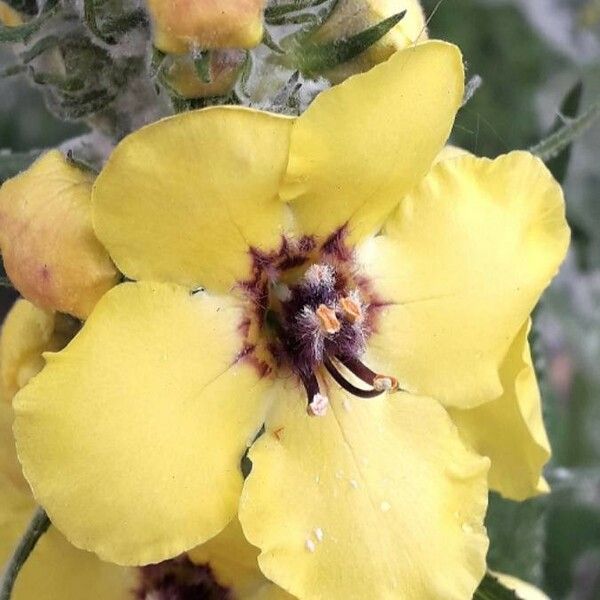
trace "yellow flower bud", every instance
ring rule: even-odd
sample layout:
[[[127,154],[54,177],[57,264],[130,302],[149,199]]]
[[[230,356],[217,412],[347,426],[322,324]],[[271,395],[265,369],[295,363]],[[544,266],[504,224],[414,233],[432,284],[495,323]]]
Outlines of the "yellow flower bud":
[[[154,22],[154,42],[156,47],[167,53],[185,53],[196,47],[204,49],[225,48],[252,48],[260,43],[263,32],[262,15],[266,0],[148,0],[148,7]]]
[[[245,52],[238,50],[217,50],[212,53],[210,61],[210,82],[204,82],[198,75],[193,61],[190,56],[177,57],[166,71],[166,79],[169,85],[177,94],[186,99],[203,98],[227,95],[233,88],[240,70],[245,58]]]
[[[27,300],[21,299],[14,304],[4,321],[0,335],[0,399],[10,402],[16,393],[34,376],[41,371],[45,362],[42,354],[47,351],[57,351],[63,349],[77,331],[79,324],[76,320],[66,315],[37,308]]]
[[[12,27],[20,25],[24,22],[20,14],[6,3],[0,0],[0,24],[8,27]]]
[[[427,39],[426,21],[422,8],[418,0],[340,0],[329,19],[321,26],[312,39],[319,43],[340,39],[353,35],[375,25],[385,19],[406,10],[404,18],[382,38],[357,57],[325,73],[326,77],[335,83],[339,82],[354,74],[366,71],[375,65],[386,60],[396,51],[404,48],[416,42]]]
[[[93,233],[91,218],[91,192],[93,177],[69,163],[61,153],[55,150],[47,153],[35,162],[29,169],[4,183],[0,190],[0,248],[6,271],[13,284],[22,295],[40,308],[68,313],[79,318],[86,318],[99,298],[118,281],[118,274],[107,253]]]

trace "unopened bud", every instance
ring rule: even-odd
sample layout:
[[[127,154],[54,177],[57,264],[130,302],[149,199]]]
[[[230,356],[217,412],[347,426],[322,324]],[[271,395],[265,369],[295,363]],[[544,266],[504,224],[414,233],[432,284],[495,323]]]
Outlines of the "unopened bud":
[[[100,297],[117,283],[119,275],[107,252],[94,235],[91,218],[91,192],[93,176],[73,165],[56,149],[40,157],[29,169],[4,183],[0,189],[0,248],[6,272],[16,289],[27,299],[39,307],[47,310],[63,312],[83,319],[87,317]]]
[[[154,23],[154,42],[156,47],[165,52],[179,54],[186,53],[195,48],[207,49],[224,48],[252,48],[260,43],[263,33],[263,12],[266,0],[148,0],[148,7]]]
[[[396,51],[405,48],[418,41],[427,39],[426,23],[423,10],[418,0],[339,0],[331,16],[312,37],[311,41],[321,43],[336,40],[342,40],[374,26],[388,18],[406,11],[402,19],[384,36],[356,57],[323,74],[335,84],[354,74],[366,71],[377,64],[386,60]]]
[[[171,65],[166,71],[166,80],[170,87],[180,96],[186,99],[203,98],[218,96],[224,96],[231,92],[235,84],[245,59],[245,52],[238,50],[216,50],[211,52],[209,63],[209,81],[203,81],[198,73],[192,56],[181,56],[175,57]]]
[[[79,325],[77,321],[65,315],[38,308],[26,300],[20,299],[13,306],[5,318],[0,335],[0,397],[2,401],[10,402],[16,393],[34,376],[42,369],[45,363],[43,353],[47,351],[58,351],[65,347],[75,334]]]
[[[19,12],[18,12],[6,3],[0,0],[0,24],[1,24],[7,27],[12,27],[20,25],[23,23],[23,19]]]

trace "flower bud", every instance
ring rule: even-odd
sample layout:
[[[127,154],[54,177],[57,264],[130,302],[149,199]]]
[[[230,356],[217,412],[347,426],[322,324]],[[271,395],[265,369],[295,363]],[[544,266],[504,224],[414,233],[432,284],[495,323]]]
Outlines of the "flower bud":
[[[19,292],[38,307],[67,313],[82,319],[86,318],[99,298],[118,281],[118,273],[106,251],[94,235],[91,219],[91,192],[93,177],[70,163],[59,151],[53,150],[40,157],[29,169],[4,183],[0,190],[0,249],[8,277]]]
[[[6,3],[0,0],[0,24],[8,27],[12,27],[20,25],[23,23],[23,19],[19,13]]]
[[[240,50],[216,50],[211,53],[209,66],[210,82],[204,82],[199,76],[191,56],[176,57],[170,67],[166,69],[165,77],[168,84],[178,95],[186,99],[215,97],[227,95],[233,88],[245,59],[245,53]]]
[[[266,0],[148,0],[148,7],[154,23],[154,45],[164,52],[180,54],[195,48],[207,49],[222,48],[252,48],[261,42],[263,31],[262,16]]]
[[[425,16],[418,0],[339,0],[332,14],[312,37],[312,41],[320,43],[343,39],[360,32],[373,26],[387,18],[405,11],[406,13],[400,22],[393,27],[387,34],[355,58],[338,66],[323,74],[333,82],[337,83],[354,74],[366,71],[377,64],[386,60],[396,51],[416,42],[425,40],[427,36]]]
[[[77,321],[66,315],[40,309],[24,299],[20,299],[13,306],[6,317],[0,335],[0,400],[10,402],[16,393],[35,375],[40,372],[45,363],[42,354],[47,351],[57,351],[63,349],[77,331],[79,325]]]

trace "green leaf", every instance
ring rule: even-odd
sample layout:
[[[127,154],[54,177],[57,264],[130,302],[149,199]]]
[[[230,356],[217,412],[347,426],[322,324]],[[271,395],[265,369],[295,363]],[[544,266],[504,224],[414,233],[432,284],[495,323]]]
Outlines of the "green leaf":
[[[495,493],[491,493],[486,521],[486,525],[490,542],[490,549],[488,555],[488,565],[492,570],[507,573],[536,584],[540,584],[543,579],[543,568],[545,559],[546,511],[545,497],[531,499],[524,502],[516,502],[504,499]]]
[[[563,100],[560,108],[560,112],[555,121],[549,133],[551,134],[557,132],[564,124],[566,119],[573,119],[577,117],[580,111],[583,86],[582,82],[578,81],[569,91]],[[568,145],[559,155],[547,162],[547,165],[557,181],[564,183],[570,160],[572,146]]]
[[[0,25],[0,42],[27,42],[44,24],[48,20],[57,13],[60,7],[58,0],[49,0],[46,4],[42,12],[36,17],[21,25],[11,27],[9,26]]]
[[[333,68],[353,58],[363,52],[383,37],[397,24],[402,20],[407,11],[403,11],[388,18],[369,28],[347,38],[336,40],[322,44],[307,42],[298,46],[290,58],[293,64],[291,66],[296,68],[305,75],[314,76]]]
[[[600,115],[600,100],[590,106],[586,111],[576,118],[568,119],[558,129],[536,145],[530,148],[530,152],[541,158],[544,162],[548,162],[556,158],[564,151],[592,125]]]
[[[521,598],[512,590],[501,584],[498,579],[489,573],[487,573],[484,577],[478,588],[473,595],[473,600],[521,600]]]
[[[27,168],[42,152],[42,150],[36,150],[28,152],[14,153],[4,150],[0,150],[0,182],[12,177]]]

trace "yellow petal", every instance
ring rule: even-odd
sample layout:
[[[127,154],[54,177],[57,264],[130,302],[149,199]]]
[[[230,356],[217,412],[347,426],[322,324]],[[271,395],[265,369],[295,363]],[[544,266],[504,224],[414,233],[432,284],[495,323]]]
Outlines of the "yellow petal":
[[[388,61],[321,94],[296,122],[292,132],[289,163],[281,194],[283,199],[291,202],[301,230],[305,233],[327,236],[348,222],[351,242],[376,230],[395,205],[425,174],[448,136],[463,93],[463,72],[461,54],[455,46],[440,41],[431,41],[396,53]]]
[[[464,448],[453,424],[441,406],[431,399],[403,394],[367,401],[346,399],[338,389],[328,389],[332,409],[323,417],[308,417],[304,397],[287,382],[277,392],[264,434],[249,452],[254,467],[244,486],[240,507],[240,520],[249,541],[262,549],[258,562],[265,576],[299,598],[355,599],[374,598],[385,600],[463,599],[470,597],[484,573],[487,541],[482,523],[487,502],[486,474],[489,462]]]
[[[86,597],[95,600],[122,600],[131,599],[130,591],[133,586],[133,574],[131,570],[101,562],[92,554],[77,549],[70,545],[52,525],[38,543],[19,574],[12,599],[19,600],[79,600]],[[12,409],[6,405],[0,405],[0,570],[11,555],[35,511],[35,503],[27,485],[20,476],[16,478],[14,469],[18,468],[11,429]]]
[[[529,325],[522,328],[512,345],[500,371],[500,376],[504,391],[501,397],[470,410],[451,409],[450,414],[457,426],[463,440],[477,452],[492,459],[489,477],[489,487],[514,500],[522,500],[540,493],[539,486],[543,468],[550,457],[550,446],[543,422],[541,400],[527,338]]]
[[[360,259],[382,304],[369,346],[371,358],[382,370],[398,377],[401,387],[415,393],[428,394],[450,405],[467,409],[500,396],[502,392],[499,370],[509,347],[543,291],[557,271],[568,246],[569,234],[561,188],[540,160],[525,152],[513,152],[492,161],[468,156],[438,163],[419,187],[405,199],[386,225],[386,234],[370,240],[362,247]]]
[[[461,157],[471,155],[469,152],[460,147],[448,144],[444,146],[435,159],[434,164],[436,164],[443,161]]]
[[[156,279],[174,282],[189,287],[203,286],[228,291],[235,281],[249,277],[252,263],[248,246],[256,246],[267,251],[280,245],[284,208],[278,198],[277,189],[287,160],[291,119],[240,108],[213,108],[183,114],[158,122],[133,133],[119,144],[95,183],[93,195],[95,231],[121,270],[132,279]]]
[[[491,572],[503,585],[516,592],[519,599],[524,600],[550,600],[550,598],[540,590],[531,584],[510,575],[496,572]]]
[[[208,564],[218,583],[223,586],[232,590],[237,600],[259,600],[293,599],[290,595],[276,586],[266,578],[259,569],[257,559],[260,551],[248,542],[243,533],[238,519],[234,519],[221,533],[205,543],[188,552],[190,559],[197,564]]]
[[[24,503],[23,498],[30,498],[28,485],[22,475],[21,466],[17,458],[12,427],[14,417],[12,408],[7,404],[0,403],[0,486],[3,494],[7,494],[11,498],[29,514],[33,505],[31,499]],[[7,507],[14,504],[4,497],[0,502],[0,510],[7,510]],[[0,521],[8,523],[10,511],[0,516]]]
[[[42,156],[29,169],[4,183],[0,189],[0,243],[5,269],[12,282],[23,296],[42,308],[68,313],[84,319],[101,296],[117,282],[118,275],[106,252],[94,235],[91,224],[90,204],[92,177],[70,163],[60,152],[53,150]]]
[[[78,326],[78,322],[65,315],[40,309],[24,299],[19,299],[13,306],[5,318],[0,335],[0,395],[3,400],[10,402],[15,394],[35,375],[41,370],[44,364],[42,353],[46,351],[54,351],[62,349],[73,336]]]
[[[192,295],[178,285],[145,283],[122,284],[104,296],[78,335],[60,354],[46,354],[47,367],[15,396],[15,434],[22,467],[39,503],[46,509],[56,527],[77,547],[94,551],[102,558],[120,564],[147,564],[175,556],[217,534],[234,516],[242,483],[239,463],[249,441],[261,425],[264,411],[261,393],[269,380],[259,377],[251,352],[241,354],[243,342],[239,326],[244,313],[234,300],[201,294]]]

